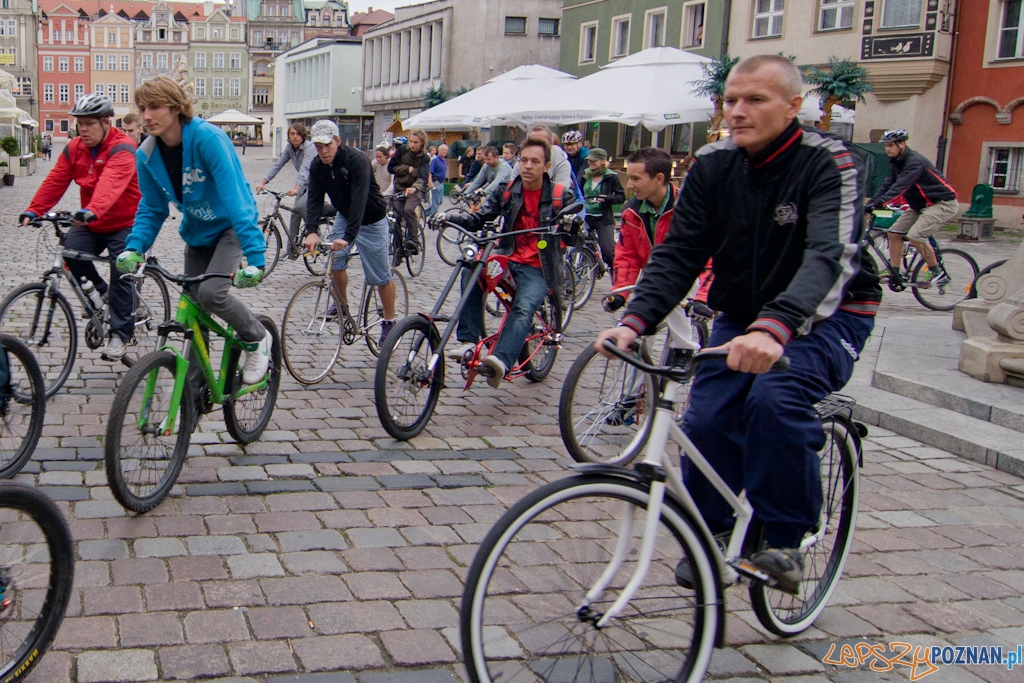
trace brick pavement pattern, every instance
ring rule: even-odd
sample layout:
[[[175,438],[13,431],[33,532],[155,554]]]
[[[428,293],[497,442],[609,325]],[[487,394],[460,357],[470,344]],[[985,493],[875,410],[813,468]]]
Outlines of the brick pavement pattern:
[[[74,532],[78,559],[75,592],[56,643],[30,678],[35,683],[215,680],[236,683],[409,682],[462,681],[457,641],[458,604],[463,579],[478,542],[501,513],[529,490],[565,475],[570,464],[558,435],[556,405],[562,379],[574,356],[611,317],[593,303],[577,313],[551,377],[541,384],[507,383],[496,391],[479,382],[468,394],[452,381],[424,435],[403,444],[386,437],[372,406],[373,359],[363,344],[346,347],[334,373],[320,385],[304,387],[285,375],[273,420],[260,441],[245,448],[229,441],[218,410],[204,418],[194,436],[188,460],[171,497],[147,516],[129,517],[112,498],[102,468],[101,436],[114,389],[124,371],[85,349],[64,389],[50,401],[39,450],[17,479],[38,486],[59,502]],[[728,590],[727,649],[715,652],[710,677],[735,681],[904,680],[894,673],[841,669],[820,663],[831,642],[903,641],[917,645],[1024,643],[1024,481],[875,428],[866,443],[858,533],[843,581],[814,628],[787,642],[769,635],[759,626],[743,590]],[[0,253],[1,291],[38,278],[52,255],[33,230],[15,227],[15,219],[53,163],[41,160],[39,173],[0,190],[0,231],[7,248]],[[234,293],[279,322],[291,293],[309,278],[299,263],[285,261],[260,288]],[[448,271],[431,249],[423,276],[410,282],[412,309],[427,310]],[[1020,680],[1002,667],[944,667],[928,681]],[[181,268],[182,245],[173,220],[157,242],[158,255],[168,268]],[[930,315],[907,295],[887,295],[884,311]],[[269,156],[248,155],[242,163],[253,185],[270,163]],[[1009,249],[1005,242],[971,248],[984,265]],[[76,209],[77,192],[69,192],[60,208]],[[284,172],[275,185],[285,189],[293,180]],[[352,287],[357,292],[363,274],[355,268]],[[607,289],[599,282],[595,300]]]

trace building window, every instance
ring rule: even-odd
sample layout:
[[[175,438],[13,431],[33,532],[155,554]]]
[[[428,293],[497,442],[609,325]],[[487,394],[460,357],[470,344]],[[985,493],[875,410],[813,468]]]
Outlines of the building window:
[[[527,30],[526,27],[526,17],[506,16],[504,33],[507,35],[525,35]]]
[[[196,78],[194,82],[195,86],[195,95],[198,97],[206,97],[206,78]]]
[[[157,53],[157,69],[168,69],[168,55],[165,53]]]
[[[69,84],[60,84],[58,92],[59,92],[59,99],[60,103],[69,103]]]
[[[776,37],[781,37],[784,12],[784,0],[755,0],[755,7],[753,29],[753,38]]]
[[[147,69],[152,68],[153,64],[152,53],[143,53],[142,58],[142,67]]]
[[[167,30],[162,28],[157,30],[157,39],[160,41],[167,41]]]
[[[52,56],[43,57],[43,72],[53,72],[54,64],[54,60]]]
[[[49,83],[43,85],[43,99],[45,103],[54,103],[54,85]]]
[[[57,41],[61,40],[61,29],[51,29],[51,41]]]
[[[683,20],[681,48],[701,48],[704,44],[704,29],[706,13],[706,2],[696,2],[683,5]]]
[[[125,104],[130,104],[130,88],[129,84],[120,84],[120,103]]]
[[[74,57],[74,71],[77,73],[85,73],[85,57]]]
[[[230,68],[236,70],[241,68],[241,53],[230,53]]]
[[[17,34],[17,20],[10,20],[5,23],[0,20],[0,36],[4,36],[14,38]]]
[[[221,40],[223,37],[223,27],[212,27],[212,39],[217,40]]]
[[[543,36],[559,36],[559,19],[547,18],[540,18],[538,21],[538,35]]]
[[[173,41],[176,42],[182,42],[182,32],[180,31],[174,31],[173,34]]]
[[[999,59],[1024,57],[1024,2],[1020,0],[1006,0],[1003,4],[1003,14],[1000,33],[998,55]]]
[[[85,94],[85,88],[84,84],[74,84],[74,100],[76,101]]]
[[[652,10],[648,10],[645,14],[644,48],[661,47],[665,45],[665,37],[667,13],[667,9],[662,8]]]
[[[309,24],[312,28],[317,26],[317,15],[313,14],[311,14],[309,20]]]
[[[252,45],[263,45],[263,35],[262,31],[253,31],[253,40]]]
[[[901,28],[916,27],[920,26],[921,0],[884,0],[882,12],[881,28]]]
[[[102,96],[105,92],[105,86],[101,83],[97,83],[94,88],[95,94]]]
[[[224,53],[221,53],[213,53],[213,69],[224,69]]]
[[[103,55],[97,54],[94,59],[94,70],[104,70],[105,60]]]
[[[1005,193],[1020,193],[1022,182],[1022,162],[1024,162],[1024,148],[990,148],[989,176],[988,182],[996,192]]]
[[[122,54],[120,58],[120,65],[122,71],[131,71],[131,56],[127,54]]]
[[[107,96],[111,99],[112,103],[117,101],[117,84],[107,84]]]
[[[195,29],[196,33],[196,38],[201,39],[205,39],[205,28],[203,27],[198,27]]]
[[[579,64],[592,63],[596,60],[596,49],[598,33],[598,21],[583,23],[580,29],[580,41]]]
[[[117,55],[113,54],[109,54],[107,58],[107,70],[116,71],[117,69]]]
[[[107,45],[117,45],[117,34],[114,32],[107,32]]]
[[[265,6],[265,16],[276,16],[276,6],[268,3]]]
[[[256,87],[254,90],[254,104],[258,106],[265,106],[269,104],[269,89],[266,87]]]
[[[238,29],[233,27],[231,30],[231,41],[235,41],[239,39],[239,31]]]
[[[236,78],[230,78],[229,81],[229,96],[232,97],[236,97],[236,98],[240,96],[240,79]]]
[[[610,58],[612,60],[629,55],[630,38],[631,15],[622,15],[612,18],[611,29],[611,35]]]
[[[224,93],[224,86],[223,88],[224,80],[221,78],[213,78],[212,95],[215,97],[223,97]]]
[[[60,122],[60,132],[65,133],[69,132],[69,119],[62,119]]]
[[[18,93],[23,96],[32,96],[33,92],[32,85],[32,79],[29,77],[17,77]]]
[[[206,52],[199,52],[195,54],[195,68],[200,69],[206,69]]]
[[[59,72],[65,73],[69,71],[69,57],[58,57],[58,66]]]

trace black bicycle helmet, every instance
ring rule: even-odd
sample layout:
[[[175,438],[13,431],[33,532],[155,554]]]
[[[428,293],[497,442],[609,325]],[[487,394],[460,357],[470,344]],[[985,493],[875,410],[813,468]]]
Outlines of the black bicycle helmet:
[[[896,128],[885,131],[880,141],[884,143],[889,142],[899,142],[908,140],[909,135],[905,129],[899,128]]]
[[[71,116],[80,117],[108,117],[114,114],[113,100],[105,95],[93,94],[86,94],[77,99],[73,108],[69,113]]]

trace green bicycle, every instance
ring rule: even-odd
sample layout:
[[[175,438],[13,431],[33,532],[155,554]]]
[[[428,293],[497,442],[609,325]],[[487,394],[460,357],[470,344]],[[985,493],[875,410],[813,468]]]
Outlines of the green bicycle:
[[[217,404],[222,404],[227,431],[238,443],[247,444],[259,438],[272,417],[282,374],[282,356],[280,336],[274,322],[266,316],[256,316],[273,336],[270,367],[262,381],[253,385],[244,385],[240,360],[244,345],[231,328],[223,326],[196,305],[190,288],[210,278],[233,276],[229,274],[209,273],[196,276],[176,276],[153,264],[150,268],[183,288],[175,319],[159,325],[157,350],[137,360],[118,387],[111,410],[105,438],[105,467],[109,484],[115,497],[126,509],[140,513],[153,509],[167,496],[177,479],[188,451],[192,433],[201,415],[211,412]],[[215,374],[211,360],[209,332],[223,338],[224,344],[219,373]],[[170,334],[182,335],[181,349],[166,344]]]

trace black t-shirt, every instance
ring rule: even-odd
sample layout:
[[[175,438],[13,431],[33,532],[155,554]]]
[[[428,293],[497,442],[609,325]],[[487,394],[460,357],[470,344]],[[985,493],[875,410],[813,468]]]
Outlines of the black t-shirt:
[[[182,144],[172,147],[166,145],[161,138],[157,137],[156,142],[177,199],[180,203],[183,199],[182,188],[182,181],[183,165],[182,158],[183,148]]]

